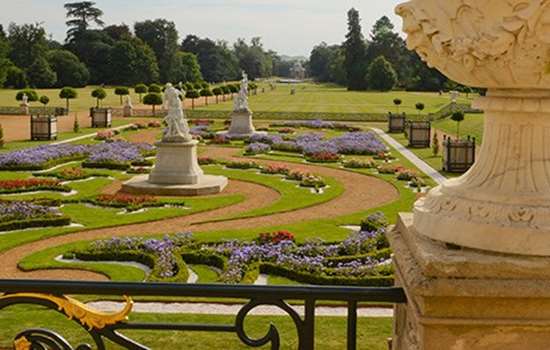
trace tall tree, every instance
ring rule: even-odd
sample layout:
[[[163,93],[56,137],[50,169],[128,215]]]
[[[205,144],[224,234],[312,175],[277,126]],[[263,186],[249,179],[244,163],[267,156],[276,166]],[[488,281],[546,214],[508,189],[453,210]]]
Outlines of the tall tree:
[[[8,33],[8,39],[11,50],[10,49],[9,59],[19,67],[25,70],[29,68],[37,59],[44,58],[48,47],[45,30],[40,24],[31,24],[17,25],[13,23],[9,26]]]
[[[133,85],[144,82],[148,84],[159,80],[159,70],[154,53],[150,47],[137,38],[134,38],[128,41],[123,40],[116,43],[113,48],[111,54],[111,78],[108,82],[129,85]]]
[[[0,87],[3,86],[7,78],[9,68],[13,65],[8,58],[9,50],[9,43],[5,32],[2,25],[0,23]]]
[[[178,51],[178,33],[174,23],[163,19],[157,19],[153,21],[149,20],[142,22],[137,22],[134,26],[136,36],[142,40],[152,48],[156,56],[160,71],[160,79],[164,82],[171,80],[174,68],[177,63],[177,59],[176,55]]]
[[[179,51],[176,55],[177,59],[174,69],[173,82],[195,82],[199,81],[203,79],[201,72],[201,69],[195,54],[186,52]]]
[[[87,1],[81,1],[83,2],[66,3],[64,6],[67,12],[66,16],[69,20],[65,23],[69,28],[67,32],[67,42],[72,42],[80,34],[86,31],[89,27],[91,22],[93,22],[99,26],[103,26],[104,22],[100,19],[103,15],[103,11],[96,7],[95,6],[95,2]]]
[[[47,57],[51,67],[57,75],[57,80],[56,87],[70,86],[77,87],[82,87],[87,84],[90,76],[88,69],[78,58],[78,57],[69,51],[65,50],[52,50],[48,52]]]
[[[389,62],[382,56],[378,56],[370,65],[367,72],[366,79],[368,83],[370,88],[380,91],[390,91],[396,85],[397,81],[397,75],[395,71],[390,62]]]
[[[239,62],[234,52],[230,50],[226,42],[221,41],[217,42],[207,38],[202,39],[194,35],[189,35],[182,41],[181,49],[186,52],[190,52],[196,55],[200,65],[203,78],[209,82],[218,82],[238,79],[240,73]]]
[[[346,36],[346,40],[343,45],[345,50],[345,65],[347,74],[348,88],[350,90],[360,90],[365,89],[365,80],[364,80],[366,69],[365,70],[366,60],[366,46],[361,27],[359,13],[354,7],[348,11],[348,32]]]

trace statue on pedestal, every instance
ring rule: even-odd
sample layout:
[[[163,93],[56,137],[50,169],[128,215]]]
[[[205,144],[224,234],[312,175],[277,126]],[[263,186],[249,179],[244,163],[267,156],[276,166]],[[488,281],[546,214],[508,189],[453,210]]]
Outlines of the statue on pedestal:
[[[168,83],[165,90],[164,97],[164,107],[167,111],[167,115],[164,119],[167,125],[166,129],[165,129],[162,141],[165,142],[188,142],[192,140],[187,120],[186,120],[181,101],[181,97],[183,97],[182,92],[175,88],[172,84]]]
[[[250,110],[248,102],[248,78],[247,74],[243,71],[242,76],[243,74],[243,78],[241,82],[241,87],[239,93],[237,97],[234,101],[234,111],[237,112],[241,113],[250,112]]]

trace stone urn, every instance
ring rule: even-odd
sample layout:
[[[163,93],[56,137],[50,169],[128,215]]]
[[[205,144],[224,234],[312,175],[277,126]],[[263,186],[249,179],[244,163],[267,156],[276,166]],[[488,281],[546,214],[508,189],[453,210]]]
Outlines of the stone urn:
[[[434,239],[467,247],[506,253],[550,256],[550,152],[550,34],[550,2],[537,0],[521,1],[479,0],[475,1],[457,0],[413,0],[397,7],[396,11],[403,19],[409,49],[414,50],[430,65],[454,80],[469,86],[488,88],[487,96],[478,98],[473,106],[485,111],[485,125],[483,145],[476,163],[468,173],[433,190],[414,206],[414,226],[419,233]]]

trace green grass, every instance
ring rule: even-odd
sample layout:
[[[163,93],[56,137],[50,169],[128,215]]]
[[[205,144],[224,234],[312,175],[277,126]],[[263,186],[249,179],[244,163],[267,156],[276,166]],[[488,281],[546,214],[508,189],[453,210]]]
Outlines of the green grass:
[[[205,284],[214,283],[218,280],[218,273],[209,266],[205,265],[188,265],[191,270],[195,272],[198,276],[199,279],[198,279],[197,283]]]
[[[426,106],[424,113],[433,113],[450,103],[450,99],[447,95],[440,96],[436,93],[406,92],[390,92],[386,93],[372,92],[349,92],[345,88],[328,85],[309,84],[299,84],[297,88],[297,95],[290,95],[290,85],[278,85],[277,90],[268,94],[259,94],[250,98],[250,104],[252,111],[257,112],[321,113],[339,114],[376,113],[385,114],[396,109],[393,102],[396,97],[403,101],[400,111],[410,114],[417,114],[415,104],[422,101]],[[199,110],[220,111],[231,111],[233,106],[231,100],[223,103],[200,107]],[[460,102],[468,102],[471,100],[464,98],[460,98]]]
[[[74,347],[82,343],[93,343],[89,336],[80,326],[52,310],[45,310],[41,307],[35,306],[17,306],[4,309],[0,321],[0,348],[12,348],[13,337],[19,332],[30,328],[43,327],[55,331],[67,339]],[[200,349],[204,350],[215,349],[250,349],[240,343],[235,333],[201,333],[165,331],[125,331],[121,333],[153,349]],[[280,330],[281,339],[281,349],[297,349],[297,340],[295,327],[290,317],[276,316],[247,316],[245,323],[245,328],[249,336],[258,338],[265,335],[271,322]],[[357,341],[360,349],[387,350],[387,338],[391,336],[392,322],[391,318],[358,318]],[[345,348],[346,330],[346,319],[339,317],[319,317],[315,319],[316,349],[325,350],[340,350]],[[136,313],[130,315],[130,322],[151,322],[217,324],[234,324],[234,316],[154,314],[142,314]],[[107,349],[120,349],[122,348],[107,342]],[[268,345],[260,349],[270,349]]]
[[[476,138],[476,142],[479,146],[483,141],[484,119],[484,114],[466,114],[464,120],[460,124],[460,134],[463,136],[471,136]],[[449,118],[445,118],[434,122],[433,127],[442,131],[452,136],[456,136],[457,130],[457,123]]]

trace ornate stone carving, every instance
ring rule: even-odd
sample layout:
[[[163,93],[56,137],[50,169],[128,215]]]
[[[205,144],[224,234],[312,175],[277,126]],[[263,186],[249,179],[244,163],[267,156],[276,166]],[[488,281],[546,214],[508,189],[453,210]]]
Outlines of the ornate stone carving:
[[[445,0],[413,0],[397,7],[396,11],[404,20],[404,30],[408,35],[408,47],[416,52],[430,65],[438,69],[453,79],[468,85],[495,88],[548,88],[550,81],[550,75],[547,74],[550,69],[550,0]]]
[[[235,99],[234,102],[234,112],[239,113],[250,113],[250,110],[248,102],[248,77],[244,70],[242,74],[243,76],[239,93]]]

